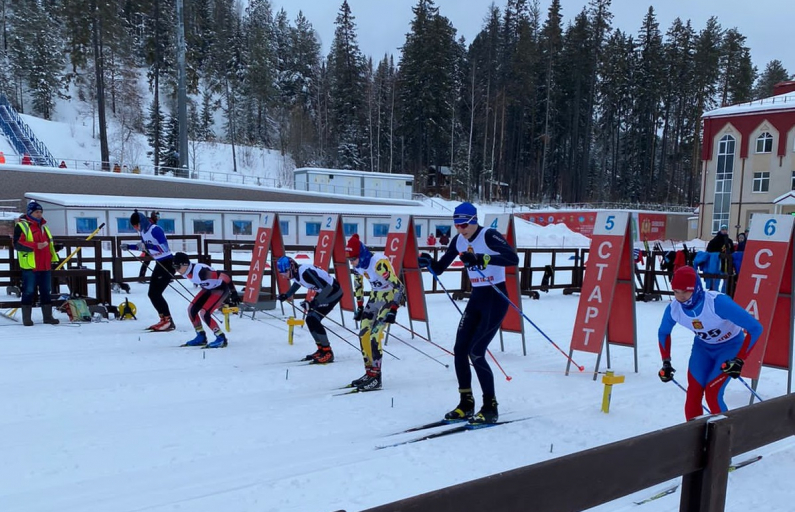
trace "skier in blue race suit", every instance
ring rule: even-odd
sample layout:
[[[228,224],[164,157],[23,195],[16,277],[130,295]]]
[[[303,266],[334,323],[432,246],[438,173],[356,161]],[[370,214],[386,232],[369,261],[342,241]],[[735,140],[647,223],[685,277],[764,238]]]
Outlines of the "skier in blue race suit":
[[[467,420],[471,423],[497,423],[498,413],[493,373],[486,359],[488,346],[500,327],[509,307],[507,300],[498,293],[497,289],[507,296],[508,292],[505,283],[505,267],[518,265],[518,257],[514,249],[497,230],[478,226],[477,211],[473,204],[465,202],[455,208],[453,217],[457,232],[439,261],[434,261],[429,254],[423,253],[419,259],[419,266],[429,268],[435,275],[441,275],[458,256],[467,269],[469,278],[473,288],[470,297],[459,324],[454,347],[454,361],[460,396],[460,401],[457,407],[445,415],[445,419],[452,421]],[[471,386],[472,375],[469,364],[471,360],[483,394],[483,407],[474,415],[475,402]]]
[[[704,291],[694,267],[687,266],[676,269],[671,285],[676,300],[670,303],[664,313],[658,332],[658,340],[663,363],[658,375],[663,382],[673,381],[675,370],[671,364],[671,331],[677,323],[696,333],[688,366],[688,382],[685,406],[685,415],[688,421],[702,414],[702,397],[706,398],[707,405],[712,414],[727,410],[723,397],[729,377],[735,378],[740,377],[744,362],[762,332],[762,326],[753,316],[737,304],[728,296],[715,291]]]

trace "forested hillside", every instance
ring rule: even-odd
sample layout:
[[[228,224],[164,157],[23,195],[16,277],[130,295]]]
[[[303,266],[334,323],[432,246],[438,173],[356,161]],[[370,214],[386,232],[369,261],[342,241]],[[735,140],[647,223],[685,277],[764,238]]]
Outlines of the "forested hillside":
[[[790,77],[779,61],[768,62],[760,73],[753,63],[741,28],[723,27],[716,16],[700,28],[678,19],[669,27],[660,27],[651,6],[633,35],[611,27],[610,0],[590,0],[584,7],[571,0],[564,8],[577,14],[564,25],[561,1],[513,0],[480,14],[485,24],[473,41],[464,41],[432,0],[417,0],[404,45],[398,55],[366,56],[358,46],[355,15],[344,0],[338,11],[335,36],[325,56],[311,22],[301,14],[291,21],[284,11],[274,12],[268,0],[193,0],[184,4],[189,138],[268,147],[290,152],[297,166],[316,166],[421,175],[432,165],[452,168],[455,192],[468,199],[559,202],[612,201],[694,205],[698,200],[700,115],[714,107],[770,96],[773,84]],[[0,90],[19,111],[50,119],[57,97],[83,100],[94,106],[100,125],[109,116],[124,130],[147,133],[154,165],[165,163],[177,146],[177,0],[1,0],[3,43],[0,56]],[[144,78],[152,94],[144,95],[136,86]]]

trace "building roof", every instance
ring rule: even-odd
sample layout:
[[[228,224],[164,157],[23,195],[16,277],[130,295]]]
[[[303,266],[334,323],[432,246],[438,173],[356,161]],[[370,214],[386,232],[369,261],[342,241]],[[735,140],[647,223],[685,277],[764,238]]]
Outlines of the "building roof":
[[[368,178],[382,178],[391,179],[414,180],[414,176],[410,174],[387,173],[353,170],[348,170],[324,168],[304,167],[294,169],[293,174],[333,174],[343,176],[351,176]]]
[[[788,192],[780,196],[773,200],[773,204],[782,205],[782,206],[787,205],[785,206],[795,205],[795,191],[788,191]]]
[[[334,203],[249,201],[147,197],[44,193],[40,192],[27,192],[24,197],[66,208],[120,209],[129,210],[136,208],[146,210],[226,212],[253,213],[275,212],[286,214],[297,213],[322,215],[332,213],[360,216],[378,214],[386,216],[410,214],[414,216],[451,218],[449,212],[441,212],[437,209],[428,207],[419,202],[413,202],[417,206],[401,205],[396,206]]]
[[[701,116],[705,118],[745,115],[746,114],[755,114],[772,111],[791,110],[795,110],[795,91],[787,93],[773,96],[750,102],[744,103],[718,108],[705,113]]]

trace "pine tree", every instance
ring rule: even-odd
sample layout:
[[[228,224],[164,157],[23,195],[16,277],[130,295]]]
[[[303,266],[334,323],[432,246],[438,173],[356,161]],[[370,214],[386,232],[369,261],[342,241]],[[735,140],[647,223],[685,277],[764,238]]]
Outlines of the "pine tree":
[[[772,96],[774,92],[774,85],[780,82],[787,81],[791,79],[789,72],[784,67],[781,61],[777,60],[769,61],[753,89],[753,99],[760,99]]]
[[[366,64],[357,42],[355,19],[346,0],[343,1],[335,21],[336,29],[328,59],[329,91],[330,96],[329,115],[329,147],[336,148],[335,153],[328,156],[333,166],[343,169],[368,169],[363,156],[367,154],[366,95]]]

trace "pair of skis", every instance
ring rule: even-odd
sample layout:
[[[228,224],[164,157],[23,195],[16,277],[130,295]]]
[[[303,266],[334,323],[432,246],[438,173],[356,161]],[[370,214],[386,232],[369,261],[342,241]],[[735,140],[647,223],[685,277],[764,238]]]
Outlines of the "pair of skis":
[[[639,501],[633,501],[637,505],[641,505],[664,497],[675,493],[682,483],[678,482],[667,487],[661,490],[655,494],[649,497]],[[762,459],[762,455],[757,455],[730,465],[729,472],[732,472],[757,462]]]
[[[432,432],[426,433],[416,437],[398,442],[384,445],[377,446],[376,449],[382,449],[400,446],[438,438],[453,435],[464,432],[487,429],[507,424],[524,421],[532,417],[525,417],[495,422],[497,423],[470,423],[466,420],[442,420],[414,427],[392,434],[393,436],[429,430],[435,430]],[[436,430],[443,427],[451,427],[438,431]]]

